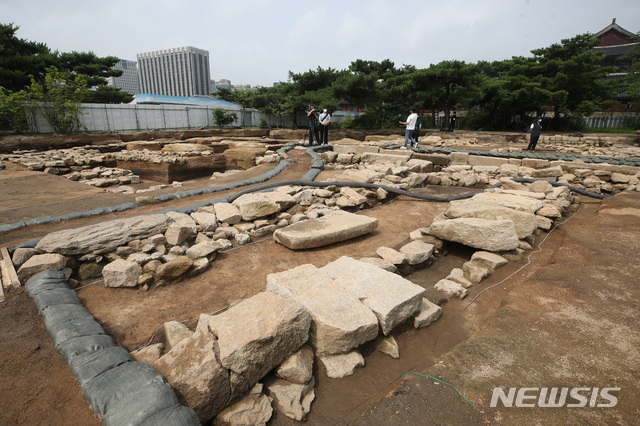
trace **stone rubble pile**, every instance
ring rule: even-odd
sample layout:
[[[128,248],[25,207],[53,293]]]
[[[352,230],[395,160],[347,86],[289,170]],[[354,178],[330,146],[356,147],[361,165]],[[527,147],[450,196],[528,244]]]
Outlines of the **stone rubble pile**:
[[[495,185],[503,178],[522,178],[543,179],[568,185],[591,192],[601,194],[613,194],[627,190],[640,190],[640,170],[634,167],[603,164],[589,164],[578,161],[570,162],[528,158],[522,159],[512,159],[472,156],[464,152],[453,152],[449,154],[417,154],[405,151],[380,153],[346,153],[326,152],[321,155],[328,162],[327,168],[342,170],[341,174],[329,179],[339,181],[366,182],[406,189],[428,185],[470,187]]]
[[[184,403],[193,409],[204,423],[213,420],[213,424],[230,424],[234,419],[242,424],[264,424],[270,419],[274,408],[284,415],[298,421],[304,420],[315,397],[314,363],[317,357],[328,377],[340,378],[353,374],[356,368],[364,367],[365,361],[358,348],[369,342],[382,352],[397,359],[400,355],[397,343],[389,333],[403,323],[411,321],[416,329],[426,327],[441,316],[441,308],[424,298],[425,289],[395,274],[368,263],[347,257],[342,257],[320,268],[310,265],[303,265],[290,270],[268,275],[266,291],[231,306],[225,312],[215,315],[201,314],[195,332],[174,321],[164,324],[165,343],[150,345],[132,353],[137,360],[151,364],[166,377]]]
[[[317,219],[339,210],[341,206],[360,208],[374,205],[387,196],[386,192],[334,187],[320,188],[300,186],[282,186],[271,192],[243,195],[231,203],[218,203],[200,208],[190,215],[173,212],[111,221],[76,229],[54,232],[44,237],[35,248],[21,248],[14,251],[13,262],[22,280],[53,265],[69,269],[71,286],[83,281],[104,277],[106,287],[142,287],[146,289],[153,285],[168,283],[181,277],[197,275],[207,269],[219,251],[224,251],[270,235],[275,231],[306,220]],[[367,225],[363,232],[369,232],[371,228]]]
[[[41,171],[54,175],[63,175],[70,180],[101,188],[123,185],[140,184],[140,177],[128,170],[106,165],[115,163],[111,160],[111,154],[105,154],[96,149],[84,148],[67,149],[44,151],[17,151],[12,154],[2,156],[2,160],[17,163],[33,171]]]

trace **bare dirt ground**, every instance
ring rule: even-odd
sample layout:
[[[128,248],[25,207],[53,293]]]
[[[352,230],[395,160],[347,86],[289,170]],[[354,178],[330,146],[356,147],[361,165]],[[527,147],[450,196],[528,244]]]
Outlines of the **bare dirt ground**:
[[[636,257],[640,243],[640,193],[625,193],[601,202],[585,198],[581,210],[547,237],[542,252],[531,255],[531,263],[513,277],[508,276],[527,263],[527,259],[510,263],[473,288],[465,301],[451,300],[443,305],[443,318],[424,330],[415,330],[408,326],[394,332],[402,355],[396,361],[368,346],[363,349],[367,367],[344,379],[329,379],[318,366],[316,397],[307,424],[459,424],[604,423],[635,424],[640,417],[637,406],[639,373],[640,322],[636,301],[640,295]],[[267,274],[309,263],[321,266],[341,256],[373,256],[377,247],[401,244],[411,230],[428,225],[447,205],[400,197],[388,204],[362,213],[379,219],[379,228],[372,234],[326,248],[293,252],[267,239],[220,255],[205,274],[174,284],[145,291],[138,289],[108,289],[98,284],[79,289],[79,296],[86,307],[122,347],[132,350],[162,338],[157,332],[165,321],[180,320],[192,327],[201,312],[216,312],[238,299],[250,296],[265,289]],[[0,308],[0,424],[27,424],[82,425],[99,424],[84,399],[65,361],[56,351],[33,302],[21,288],[8,293]],[[133,201],[133,196],[112,194],[58,177],[11,167],[0,172],[0,223],[10,223],[27,218],[52,215]],[[489,408],[494,386],[513,387],[620,387],[618,406],[611,408]],[[116,214],[25,228],[0,236],[8,246],[60,229],[165,209],[165,203]],[[436,300],[442,299],[432,288],[435,282],[469,259],[472,252],[454,244],[437,263],[407,278],[428,289],[427,295]],[[297,179],[309,169],[309,157],[295,153],[294,162],[274,180]],[[258,175],[272,166],[261,166],[218,181],[214,185]],[[227,194],[223,193],[172,201],[171,206],[183,206]],[[474,407],[452,388],[424,376],[432,375],[453,385],[473,403]],[[430,187],[424,190],[437,194],[454,193],[462,189]],[[186,182],[183,190],[212,184],[207,180]],[[292,424],[297,422],[276,414],[270,424]],[[467,308],[468,303],[480,292],[505,279],[504,283],[487,290]],[[536,245],[547,235],[537,237]]]

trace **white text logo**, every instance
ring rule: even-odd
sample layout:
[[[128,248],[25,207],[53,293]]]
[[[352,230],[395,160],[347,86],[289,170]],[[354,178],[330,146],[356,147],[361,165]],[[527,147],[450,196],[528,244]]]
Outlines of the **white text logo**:
[[[561,388],[532,387],[514,388],[516,387],[509,388],[507,393],[502,387],[496,387],[493,391],[490,407],[494,408],[498,406],[498,401],[500,401],[504,407],[534,407],[549,408],[566,407],[570,408],[591,407],[597,407],[602,408],[613,407],[617,404],[618,398],[611,393],[618,392],[622,388],[616,387],[594,388],[581,387],[569,388],[565,387]]]

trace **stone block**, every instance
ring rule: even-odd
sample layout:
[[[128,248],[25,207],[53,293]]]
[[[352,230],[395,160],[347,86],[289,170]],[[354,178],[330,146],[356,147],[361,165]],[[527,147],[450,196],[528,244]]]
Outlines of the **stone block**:
[[[407,244],[400,248],[399,252],[407,257],[409,265],[415,265],[420,264],[429,260],[433,257],[434,245],[426,243],[420,240],[416,240]]]
[[[449,297],[458,297],[459,299],[463,299],[467,296],[468,292],[462,285],[456,282],[445,279],[438,281],[434,286],[435,289],[443,292]]]
[[[444,240],[457,242],[468,246],[490,251],[501,251],[515,249],[518,245],[518,237],[515,228],[514,222],[510,220],[490,220],[474,218],[458,218],[447,220],[437,221],[432,223],[429,228],[429,233],[434,236]]]
[[[308,383],[313,378],[313,366],[315,358],[315,355],[312,348],[305,344],[300,350],[291,355],[276,368],[275,373],[276,377],[293,383],[304,384]]]
[[[118,259],[108,264],[103,268],[102,273],[104,280],[104,285],[107,287],[134,287],[138,285],[138,278],[142,273],[142,268],[139,264],[135,262]]]
[[[66,255],[81,255],[89,253],[100,254],[115,250],[118,246],[122,246],[133,240],[146,238],[159,233],[164,233],[172,221],[167,215],[161,214],[140,216],[105,222],[93,225],[50,233],[41,239],[36,246],[36,251],[51,253],[58,253]]]
[[[262,194],[250,193],[252,194],[245,194],[234,200],[232,204],[237,207],[242,216],[242,220],[249,221],[267,216],[279,212],[278,204]]]
[[[405,255],[394,249],[387,247],[380,247],[376,250],[376,254],[386,261],[394,265],[399,265],[408,264],[409,260]]]
[[[38,273],[50,269],[56,269],[61,270],[65,268],[68,258],[60,254],[48,253],[45,254],[35,255],[31,257],[18,269],[17,274],[18,278],[22,283],[26,282],[29,278]]]
[[[291,299],[303,306],[311,316],[312,322],[309,339],[311,344],[316,348],[318,353],[333,354],[344,353],[376,337],[378,333],[378,322],[376,316],[351,293],[342,288],[326,273],[312,265],[303,265],[296,268],[267,276],[267,290]]]
[[[279,380],[269,385],[266,390],[269,397],[272,398],[275,408],[284,415],[296,421],[304,421],[311,407],[311,404],[315,397],[314,387],[316,382],[313,378],[310,382],[304,385],[297,384],[288,382],[283,380]]]
[[[352,375],[356,368],[364,367],[365,363],[364,359],[360,353],[356,351],[353,351],[346,354],[336,355],[322,355],[318,358],[325,368],[328,377],[333,378],[341,378]]]
[[[284,228],[279,229],[274,232],[274,240],[279,243],[292,250],[313,248],[320,247],[339,242],[364,235],[376,229],[378,223],[377,219],[362,215],[358,215],[338,210],[317,219],[304,221],[295,223]]]
[[[493,157],[486,156],[470,155],[468,158],[467,164],[474,166],[490,166],[499,167],[509,162],[509,159],[505,158]]]
[[[308,340],[311,318],[303,306],[289,298],[283,297],[271,292],[262,292],[241,302],[222,313],[211,317],[208,327],[217,338],[217,351],[222,366],[241,376],[241,380],[247,383],[249,388],[253,387],[264,375],[280,364],[290,355],[296,351]]]
[[[465,277],[473,284],[477,284],[492,274],[492,269],[485,263],[476,260],[472,260],[464,263],[462,267],[463,272]]]
[[[236,206],[232,204],[228,203],[215,203],[214,207],[217,218],[220,222],[225,223],[229,225],[233,225],[238,223],[242,221],[242,216],[240,212]]]
[[[509,262],[503,257],[497,254],[489,252],[481,251],[477,251],[472,255],[471,260],[478,261],[484,263],[490,267],[490,268],[495,269],[504,265]]]
[[[163,356],[153,363],[153,367],[164,376],[180,397],[181,402],[193,409],[203,424],[207,423],[224,408],[228,405],[231,399],[229,371],[222,366],[216,353],[216,347],[217,343],[215,337],[210,331],[209,326],[210,315],[201,314],[195,332],[191,337],[180,342]]]
[[[419,313],[415,316],[414,321],[414,328],[418,329],[428,327],[432,323],[439,319],[442,314],[442,309],[437,305],[431,302],[427,299],[423,298],[421,302]]]
[[[337,260],[328,264],[320,269],[325,272],[345,289],[360,299],[367,307],[373,311],[377,318],[384,335],[388,335],[395,327],[408,319],[419,309],[421,298],[426,290],[397,275],[381,269],[371,264],[343,256]]]

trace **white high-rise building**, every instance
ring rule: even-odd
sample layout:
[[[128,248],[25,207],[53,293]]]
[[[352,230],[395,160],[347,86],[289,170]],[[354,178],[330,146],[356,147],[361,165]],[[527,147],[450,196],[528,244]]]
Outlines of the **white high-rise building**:
[[[145,53],[137,55],[139,69],[140,93],[188,97],[200,95],[210,95],[210,83],[209,52],[204,50],[190,46]]]
[[[134,95],[140,93],[137,63],[135,61],[125,60],[121,60],[113,66],[114,69],[118,69],[123,71],[123,74],[119,77],[107,77],[107,85],[112,86]]]

